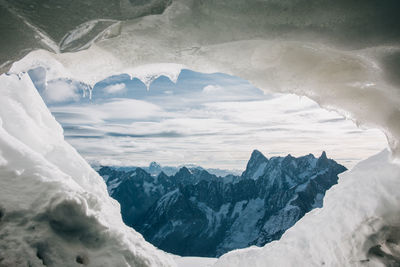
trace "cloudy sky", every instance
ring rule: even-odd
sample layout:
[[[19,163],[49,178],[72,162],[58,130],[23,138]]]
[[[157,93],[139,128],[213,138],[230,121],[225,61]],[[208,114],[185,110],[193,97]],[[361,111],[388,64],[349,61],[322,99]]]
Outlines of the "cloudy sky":
[[[164,77],[160,77],[152,83],[149,90],[137,79],[132,80],[126,75],[111,77],[97,84],[93,89],[91,100],[84,86],[74,81],[62,80],[50,82],[44,87],[44,70],[39,69],[29,72],[41,95],[55,117],[64,128],[66,139],[91,163],[109,165],[123,165],[144,166],[155,160],[163,165],[175,166],[187,164],[197,164],[204,167],[230,169],[244,169],[253,148],[262,151],[267,157],[291,155],[298,156],[312,153],[318,157],[324,149],[330,157],[348,167],[386,147],[385,136],[377,130],[362,130],[336,113],[324,110],[308,98],[285,94],[265,94],[244,80],[224,74],[204,74],[183,70],[176,84]]]

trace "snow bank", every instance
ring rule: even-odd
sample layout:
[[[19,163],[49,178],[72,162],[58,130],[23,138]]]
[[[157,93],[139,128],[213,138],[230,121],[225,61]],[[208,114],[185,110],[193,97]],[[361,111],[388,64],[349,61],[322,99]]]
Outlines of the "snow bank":
[[[215,267],[238,266],[248,266],[250,261],[252,266],[310,266],[398,266],[400,262],[399,248],[400,234],[400,171],[399,165],[390,162],[390,153],[386,150],[360,163],[351,170],[340,175],[339,183],[328,191],[324,199],[324,207],[310,212],[285,233],[279,241],[275,241],[262,248],[252,247],[227,253],[216,262]]]
[[[176,266],[171,257],[144,241],[141,235],[123,224],[117,202],[108,197],[105,185],[101,178],[64,139],[62,129],[49,112],[31,81],[28,75],[17,76],[0,75],[0,238],[0,266],[76,266],[81,264],[91,266]]]
[[[214,265],[213,264],[218,260],[214,258],[198,257],[181,257],[175,256],[175,260],[178,265],[178,267],[211,267]]]

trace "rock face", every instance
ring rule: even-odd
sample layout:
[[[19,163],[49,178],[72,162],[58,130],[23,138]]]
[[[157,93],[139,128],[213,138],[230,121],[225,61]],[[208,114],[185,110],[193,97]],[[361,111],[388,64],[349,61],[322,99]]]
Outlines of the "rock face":
[[[346,171],[345,167],[328,158],[324,151],[318,159],[311,154],[297,158],[291,156],[266,158],[261,152],[254,150],[245,170],[241,176],[216,177],[203,169],[182,167],[175,175],[169,176],[162,172],[156,177],[139,168],[129,171],[116,170],[112,167],[102,167],[99,171],[106,181],[110,195],[120,203],[122,216],[125,223],[141,233],[147,240],[165,251],[184,256],[202,256],[215,257],[233,249],[242,248],[252,245],[260,246],[277,239],[309,211],[317,207],[322,207],[325,192],[333,185],[337,183],[339,173]]]

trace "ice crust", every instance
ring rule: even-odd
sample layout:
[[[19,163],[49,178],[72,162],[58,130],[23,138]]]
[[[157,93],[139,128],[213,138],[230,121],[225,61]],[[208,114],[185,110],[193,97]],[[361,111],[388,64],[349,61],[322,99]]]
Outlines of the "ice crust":
[[[248,80],[259,88],[268,91],[293,93],[307,96],[325,108],[338,111],[361,126],[379,128],[385,133],[394,156],[400,153],[400,127],[398,123],[400,116],[400,96],[397,89],[396,60],[400,54],[400,47],[394,43],[366,47],[337,45],[324,39],[300,38],[294,34],[287,34],[283,39],[271,38],[267,28],[263,29],[261,20],[253,30],[241,24],[239,20],[248,21],[247,14],[240,14],[240,10],[223,10],[239,18],[229,23],[228,17],[224,22],[218,17],[211,18],[203,14],[204,10],[191,1],[174,1],[161,15],[152,15],[125,21],[119,24],[120,34],[112,38],[99,41],[86,50],[73,53],[54,54],[44,50],[33,51],[20,61],[13,64],[10,73],[18,74],[38,66],[46,67],[48,80],[59,78],[71,78],[92,86],[96,83],[110,76],[124,73],[142,80],[147,87],[155,79],[161,75],[167,76],[174,82],[182,67],[205,73],[220,72],[234,75]],[[210,26],[211,20],[216,25]],[[387,58],[395,58],[393,62]]]
[[[119,209],[119,204],[108,196],[105,184],[102,179],[69,144],[64,141],[62,129],[48,110],[27,74],[18,77],[14,75],[7,76],[3,74],[0,78],[0,235],[0,266],[80,266],[80,263],[89,266],[175,266],[173,259],[165,253],[155,248],[144,240],[141,235],[123,224]]]

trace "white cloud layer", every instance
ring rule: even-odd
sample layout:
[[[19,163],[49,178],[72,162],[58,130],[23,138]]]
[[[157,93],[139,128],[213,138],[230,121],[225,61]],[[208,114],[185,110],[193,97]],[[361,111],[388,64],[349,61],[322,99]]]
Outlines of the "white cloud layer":
[[[125,91],[126,91],[126,85],[123,83],[119,83],[111,85],[105,87],[103,90],[105,93],[110,94],[114,94],[121,93]]]
[[[203,92],[207,94],[213,94],[218,93],[223,91],[223,88],[221,86],[215,85],[208,85],[203,88]]]
[[[352,123],[336,113],[321,109],[316,103],[305,97],[277,94],[265,95],[259,90],[237,78],[222,77],[207,84],[207,78],[191,78],[183,89],[177,84],[162,83],[148,92],[144,86],[141,90],[116,80],[98,90],[107,94],[96,94],[93,100],[51,105],[50,109],[64,128],[66,139],[78,149],[86,159],[92,162],[111,163],[122,165],[147,165],[152,161],[157,161],[164,165],[196,164],[211,168],[244,169],[253,148],[262,151],[268,157],[291,154],[297,156],[313,153],[317,156],[324,150],[331,157],[348,167],[386,147],[385,136],[378,130],[362,131]],[[42,94],[47,102],[75,99],[77,91],[64,81],[52,85],[53,95]],[[124,92],[124,98],[114,96],[119,92]],[[199,87],[196,83],[204,83]]]
[[[63,102],[68,101],[75,101],[79,100],[80,96],[78,92],[78,88],[74,85],[65,81],[59,80],[49,83],[47,87],[43,92],[46,102],[51,103]]]
[[[90,104],[81,105],[77,104],[73,105],[59,106],[51,107],[52,112],[67,114],[74,114],[78,116],[68,116],[65,118],[61,119],[61,123],[66,123],[80,125],[97,124],[97,126],[101,128],[109,125],[105,121],[133,120],[144,119],[150,119],[156,117],[163,116],[164,112],[159,106],[145,101],[132,99],[113,99],[112,101],[101,104]]]

